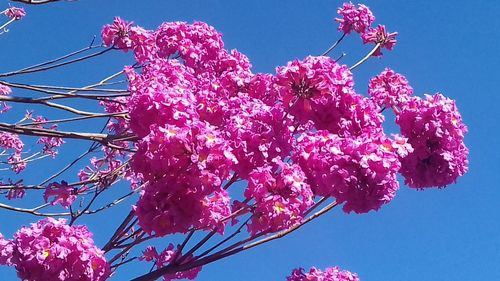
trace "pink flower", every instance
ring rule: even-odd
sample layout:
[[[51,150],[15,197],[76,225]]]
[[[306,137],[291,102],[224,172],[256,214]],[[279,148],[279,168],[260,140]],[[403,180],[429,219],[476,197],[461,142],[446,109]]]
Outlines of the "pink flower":
[[[399,108],[405,105],[408,101],[413,92],[413,90],[405,76],[399,74],[388,68],[386,68],[382,73],[372,78],[369,83],[368,92],[375,103],[382,107],[395,107]]]
[[[297,165],[292,165],[278,161],[277,165],[280,169],[280,173],[274,173],[271,166],[259,168],[250,173],[248,186],[245,192],[246,199],[255,199],[255,204],[251,221],[247,228],[251,235],[264,231],[274,232],[289,228],[301,222],[305,211],[314,203],[313,198],[313,194],[309,186],[306,182],[306,178],[301,168]]]
[[[107,279],[110,274],[110,268],[103,255],[104,253],[95,246],[90,233],[85,226],[70,226],[66,224],[66,220],[62,219],[56,220],[51,218],[47,218],[29,227],[23,227],[15,233],[14,237],[10,242],[12,246],[12,254],[10,263],[16,268],[19,278],[29,281],[48,280],[75,280],[102,281]]]
[[[12,7],[5,10],[5,15],[10,18],[12,19],[19,20],[23,18],[26,14],[26,13],[23,8]]]
[[[353,88],[354,82],[350,71],[346,65],[340,66],[329,57],[308,57],[302,61],[289,62],[287,66],[277,68],[277,80],[278,88],[282,93],[284,105],[297,122],[302,125],[312,121],[316,130],[327,130],[334,134],[338,134],[342,136],[357,136],[363,133],[375,133],[382,130],[381,126],[383,119],[382,115],[378,113],[378,109],[373,102],[355,93]]]
[[[348,271],[344,271],[337,267],[326,268],[325,271],[322,271],[313,267],[306,273],[303,268],[298,268],[293,270],[291,275],[287,277],[286,281],[357,281],[361,280],[356,276],[358,275],[352,273]]]
[[[356,9],[355,5],[350,2],[348,3],[344,3],[342,7],[337,9],[337,13],[343,18],[338,18],[334,19],[340,24],[338,30],[348,34],[352,31],[359,33],[364,33],[366,29],[370,28],[371,24],[375,21],[375,17],[367,6],[360,4]]]
[[[180,257],[180,248],[174,250],[174,245],[169,243],[169,247],[165,248],[159,255],[155,247],[150,246],[143,252],[143,256],[139,257],[140,260],[149,261],[154,261],[156,268],[161,268],[171,263],[175,262],[174,257]],[[175,273],[171,274],[166,274],[162,277],[164,281],[169,281],[177,279],[185,279],[192,280],[196,278],[199,273],[203,268],[200,266],[189,270]],[[193,256],[192,254],[185,258],[182,264],[188,263],[192,260]]]
[[[10,266],[12,265],[11,261],[13,250],[13,245],[12,241],[8,240],[7,241],[1,233],[0,234],[0,265],[6,265]]]
[[[132,43],[129,37],[130,28],[132,24],[131,22],[127,22],[123,20],[119,17],[115,17],[113,24],[109,24],[104,26],[102,30],[101,35],[103,42],[105,46],[113,46],[122,50],[126,51],[131,48]]]
[[[223,233],[225,222],[221,220],[231,214],[229,194],[218,186],[203,186],[206,179],[202,175],[198,176],[196,175],[188,176],[181,174],[177,176],[174,175],[157,180],[150,183],[144,188],[140,198],[135,207],[135,213],[139,220],[139,225],[148,233],[154,233],[158,236],[162,236],[175,233],[185,233],[192,229],[204,229],[209,230],[216,229],[219,233]]]
[[[76,193],[73,187],[69,186],[64,180],[60,184],[56,182],[49,184],[46,188],[44,194],[44,198],[45,202],[48,202],[50,197],[55,197],[50,204],[53,205],[59,204],[65,208],[67,208],[73,203],[76,198]]]
[[[212,27],[202,22],[194,22],[192,25],[184,22],[172,22],[168,23],[164,23],[156,30],[156,43],[158,47],[158,54],[160,57],[167,58],[172,55],[177,54],[184,60],[186,66],[192,68],[197,72],[204,72],[208,70],[212,70],[218,63],[220,55],[223,50],[224,45],[222,41],[221,34]]]
[[[454,101],[439,94],[432,96],[426,95],[425,99],[413,98],[401,111],[396,120],[401,128],[401,132],[415,150],[402,160],[401,174],[405,177],[405,181],[411,188],[444,187],[454,182],[468,170],[468,150],[464,143],[464,136],[467,131],[467,127],[463,123]]]
[[[335,197],[339,203],[345,202],[343,210],[347,212],[365,213],[371,210],[378,210],[382,205],[391,201],[399,187],[396,175],[400,167],[399,153],[406,154],[405,143],[400,144],[389,139],[382,134],[371,136],[364,135],[357,138],[343,138],[325,131],[318,131],[302,135],[298,140],[297,151],[293,158],[304,171],[315,195]]]
[[[362,35],[362,39],[364,44],[369,43],[380,44],[379,48],[372,54],[378,57],[382,56],[381,48],[385,48],[388,50],[392,50],[397,41],[396,40],[397,32],[387,33],[386,29],[384,25],[378,25],[378,27],[369,29],[365,31]]]

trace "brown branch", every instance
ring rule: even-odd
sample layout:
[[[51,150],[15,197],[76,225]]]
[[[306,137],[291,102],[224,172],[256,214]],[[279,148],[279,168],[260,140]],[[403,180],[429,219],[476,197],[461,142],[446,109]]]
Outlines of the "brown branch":
[[[90,133],[73,132],[63,131],[59,131],[41,128],[27,127],[5,123],[0,123],[0,131],[4,131],[6,132],[25,135],[45,137],[55,137],[71,139],[78,139],[96,141],[105,145],[109,144],[109,142],[113,140],[112,136],[106,134]]]
[[[238,253],[268,242],[285,236],[296,230],[309,222],[326,213],[338,205],[336,202],[332,202],[319,211],[309,217],[299,224],[270,236],[262,238],[262,239],[226,252],[218,252],[212,255],[188,263],[182,264],[169,265],[158,269],[131,280],[132,281],[150,281],[155,280],[166,274],[184,271],[210,263]]]

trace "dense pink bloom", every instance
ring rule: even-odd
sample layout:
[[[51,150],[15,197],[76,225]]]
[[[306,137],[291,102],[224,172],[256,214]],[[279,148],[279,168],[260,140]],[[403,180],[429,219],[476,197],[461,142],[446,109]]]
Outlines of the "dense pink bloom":
[[[197,72],[203,72],[214,68],[218,62],[219,56],[223,49],[224,45],[221,38],[221,34],[212,27],[202,22],[196,22],[192,24],[188,24],[184,22],[168,22],[161,25],[156,32],[156,44],[158,47],[158,56],[166,58],[173,55],[179,55],[184,61],[186,66],[192,68]]]
[[[110,270],[109,265],[106,261],[101,250],[96,247],[92,239],[92,234],[83,226],[69,226],[64,219],[55,220],[51,218],[47,218],[29,227],[24,227],[17,231],[13,238],[10,242],[12,247],[12,255],[9,263],[15,267],[20,278],[28,281],[51,280],[84,281],[82,280],[95,281],[106,280],[110,274]]]
[[[369,83],[368,92],[375,103],[382,107],[400,107],[405,105],[408,101],[413,92],[413,90],[405,76],[395,72],[387,67],[382,73],[372,78]]]
[[[164,127],[155,127],[151,133],[138,142],[138,150],[134,155],[132,161],[132,168],[136,173],[140,173],[145,180],[155,180],[167,175],[173,175],[181,173],[187,173],[199,175],[203,174],[207,176],[207,184],[217,186],[222,181],[228,177],[231,166],[236,161],[227,142],[219,131],[205,123],[198,122],[189,127],[179,127],[171,125],[167,125]]]
[[[375,28],[371,28],[365,31],[362,35],[362,39],[364,44],[369,43],[380,44],[379,48],[373,53],[373,56],[382,56],[381,48],[384,48],[388,50],[392,50],[397,41],[396,40],[397,32],[387,33],[386,29],[384,25],[379,25]]]
[[[157,252],[156,248],[151,246],[147,247],[143,254],[139,259],[146,261],[153,261],[156,267],[160,268],[174,262],[174,257],[180,257],[180,248],[174,249],[174,244],[169,244],[169,246],[160,253]],[[200,266],[186,271],[177,272],[172,274],[167,274],[163,275],[163,281],[169,281],[177,279],[185,279],[192,280],[196,278],[203,267]],[[183,260],[182,264],[189,263],[192,259],[192,254]]]
[[[166,124],[175,125],[185,125],[191,122],[197,115],[195,108],[195,102],[193,78],[192,70],[181,64],[176,60],[157,59],[143,68],[140,75],[129,69],[127,71],[131,96],[128,103],[130,118],[130,127],[140,138],[150,133],[150,125],[157,124],[162,127]]]
[[[364,136],[355,139],[349,138],[341,138],[324,130],[300,136],[298,142],[297,153],[294,158],[304,171],[307,177],[307,181],[316,195],[335,197],[339,203],[345,202],[343,210],[347,212],[365,213],[371,210],[377,210],[384,204],[392,200],[399,186],[396,175],[400,167],[399,154],[406,155],[411,148],[403,141],[394,141],[382,135],[370,137]]]
[[[149,233],[154,233],[159,236],[175,233],[185,233],[192,229],[203,229],[210,230],[215,229],[222,234],[225,223],[221,220],[230,215],[230,199],[227,192],[220,188],[211,196],[206,187],[202,187],[203,180],[195,176],[190,177],[181,175],[177,177],[173,176],[152,182],[143,189],[141,196],[135,207],[136,215],[143,230]]]
[[[327,268],[323,271],[313,267],[306,273],[303,268],[298,268],[293,270],[291,275],[287,277],[286,281],[358,281],[360,280],[355,273],[350,273],[352,272],[342,270],[337,267],[333,267]]]
[[[354,93],[352,74],[346,65],[340,66],[329,57],[307,57],[304,61],[292,61],[285,67],[277,67],[277,83],[283,95],[283,100],[290,113],[303,124],[311,120],[317,130],[327,130],[332,133],[344,136],[357,136],[365,132],[370,133],[380,131],[383,119],[374,103],[367,99]]]
[[[11,7],[6,10],[5,11],[5,15],[10,18],[12,19],[19,20],[25,16],[26,14],[26,13],[23,8]]]
[[[150,62],[156,59],[157,49],[155,39],[155,35],[153,31],[147,30],[137,26],[132,26],[129,31],[129,37],[131,41],[133,51],[135,55],[136,62],[143,63]]]
[[[358,5],[358,8],[350,2],[348,3],[344,3],[342,7],[338,8],[337,13],[343,18],[338,18],[334,19],[339,23],[339,30],[347,34],[349,34],[352,30],[358,33],[362,33],[371,26],[375,19],[374,15],[372,13],[368,7],[362,4]]]
[[[115,17],[113,24],[109,24],[104,26],[101,34],[102,40],[105,46],[113,46],[120,49],[126,51],[131,48],[132,44],[129,36],[129,32],[132,24],[131,22],[127,22],[123,20],[119,17]]]
[[[60,184],[56,182],[49,184],[46,188],[44,194],[44,198],[45,202],[48,202],[50,197],[54,197],[55,198],[51,201],[51,205],[59,204],[64,207],[67,208],[73,203],[76,198],[76,193],[73,187],[69,186],[64,180]]]
[[[12,265],[11,261],[13,249],[13,245],[12,241],[8,240],[7,241],[1,233],[0,234],[0,265],[8,265],[8,266]]]
[[[292,122],[291,118],[285,118],[284,108],[280,105],[268,106],[261,101],[256,99],[248,99],[245,94],[241,94],[237,97],[231,98],[228,103],[231,115],[226,122],[226,127],[233,153],[238,161],[234,166],[235,171],[241,176],[244,177],[255,168],[268,165],[272,165],[272,160],[276,157],[285,158],[290,152],[292,148],[293,138],[291,128]]]
[[[271,166],[259,168],[250,173],[248,186],[244,193],[247,199],[255,199],[254,214],[248,227],[249,232],[253,235],[262,231],[267,231],[274,232],[292,227],[292,226],[301,222],[303,213],[314,203],[313,198],[313,194],[299,165],[294,165],[278,162],[279,172],[274,173]]]
[[[424,99],[414,98],[402,109],[396,120],[400,126],[402,135],[406,137],[415,150],[402,160],[401,174],[405,177],[405,183],[414,188],[437,187],[443,187],[454,182],[468,170],[468,150],[463,141],[467,128],[463,123],[454,101],[439,94],[432,96],[427,95]]]

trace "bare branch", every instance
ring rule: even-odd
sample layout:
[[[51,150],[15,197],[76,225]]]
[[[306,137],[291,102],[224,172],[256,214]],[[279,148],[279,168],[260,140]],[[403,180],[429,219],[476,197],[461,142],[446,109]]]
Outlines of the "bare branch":
[[[54,2],[61,2],[59,1],[71,2],[78,1],[76,0],[10,0],[13,2],[18,2],[26,4],[37,5],[46,4]]]

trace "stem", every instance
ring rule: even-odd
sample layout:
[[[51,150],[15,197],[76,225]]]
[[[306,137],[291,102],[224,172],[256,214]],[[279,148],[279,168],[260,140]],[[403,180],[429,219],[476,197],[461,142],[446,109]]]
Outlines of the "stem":
[[[351,72],[353,70],[370,58],[376,50],[380,48],[381,44],[382,43],[377,43],[373,49],[364,57],[354,65],[350,67]]]
[[[205,265],[221,259],[238,253],[268,242],[285,236],[294,231],[298,229],[309,222],[326,213],[338,205],[336,202],[332,202],[316,213],[312,215],[301,223],[286,230],[277,233],[271,236],[266,237],[250,244],[245,245],[235,249],[228,252],[220,253],[219,252],[201,259],[196,260],[192,262],[184,264],[169,265],[158,269],[131,280],[132,281],[152,281],[157,279],[166,274],[184,271],[197,267]]]
[[[329,53],[343,40],[346,35],[346,33],[343,33],[343,35],[329,48],[322,54],[321,55],[321,56],[325,56]]]

